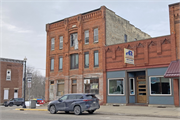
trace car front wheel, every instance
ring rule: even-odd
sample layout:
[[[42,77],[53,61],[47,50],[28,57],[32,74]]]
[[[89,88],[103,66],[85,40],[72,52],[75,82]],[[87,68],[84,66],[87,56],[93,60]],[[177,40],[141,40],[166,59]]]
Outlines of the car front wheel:
[[[13,105],[13,103],[10,103],[9,106],[12,107]]]
[[[51,106],[50,107],[50,113],[52,114],[56,114],[56,109],[54,105],[53,105]]]
[[[74,108],[74,112],[76,115],[80,115],[82,113],[81,110],[80,106],[75,106]]]

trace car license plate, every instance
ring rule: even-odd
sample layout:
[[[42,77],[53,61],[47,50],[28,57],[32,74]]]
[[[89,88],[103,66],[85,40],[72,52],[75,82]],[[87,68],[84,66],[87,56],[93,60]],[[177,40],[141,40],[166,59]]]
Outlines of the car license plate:
[[[97,103],[95,101],[92,103]]]

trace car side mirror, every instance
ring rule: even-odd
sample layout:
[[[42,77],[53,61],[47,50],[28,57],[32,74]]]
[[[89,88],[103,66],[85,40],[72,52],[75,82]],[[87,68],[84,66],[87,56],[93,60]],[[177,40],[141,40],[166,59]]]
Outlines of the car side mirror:
[[[60,102],[62,102],[62,100],[60,99],[57,100]]]

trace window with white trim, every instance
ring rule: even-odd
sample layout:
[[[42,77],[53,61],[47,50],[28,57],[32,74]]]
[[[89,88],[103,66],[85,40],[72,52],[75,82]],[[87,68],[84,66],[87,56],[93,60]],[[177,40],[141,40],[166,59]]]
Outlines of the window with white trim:
[[[63,68],[63,57],[59,57],[59,70],[62,70]]]
[[[70,46],[75,46],[75,42],[77,41],[77,33],[72,33],[70,36]]]
[[[162,76],[151,76],[150,78],[149,76],[150,86],[150,94],[153,95],[170,95],[171,93],[171,79],[167,78],[165,78]]]
[[[124,95],[125,91],[124,93],[124,79],[122,78],[113,78],[115,79],[111,78],[113,79],[108,79],[108,94],[111,95]]]
[[[50,70],[53,71],[54,69],[54,58],[51,58]]]
[[[85,68],[89,68],[89,52],[85,52],[84,55],[84,66]]]
[[[94,31],[94,42],[98,42],[98,28],[95,28]]]
[[[89,44],[89,30],[86,30],[85,33],[85,44]]]
[[[55,39],[53,37],[51,40],[51,50],[54,50],[55,48]]]
[[[11,69],[7,69],[6,78],[7,81],[11,81]]]
[[[135,82],[134,78],[129,78],[130,88],[130,95],[135,95]]]
[[[60,36],[59,39],[60,40],[59,49],[63,49],[63,36]]]

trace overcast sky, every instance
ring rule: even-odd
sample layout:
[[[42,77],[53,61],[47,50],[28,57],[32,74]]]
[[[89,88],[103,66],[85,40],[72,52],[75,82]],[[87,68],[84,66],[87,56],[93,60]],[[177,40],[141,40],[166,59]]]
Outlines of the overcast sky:
[[[0,57],[6,58],[17,59],[23,60],[26,55],[27,59],[27,65],[35,68],[41,71],[42,75],[45,75],[45,71],[46,53],[46,36],[45,25],[52,22],[56,21],[75,15],[99,8],[104,5],[113,11],[118,15],[122,17],[138,28],[147,33],[153,37],[161,36],[170,34],[169,23],[169,12],[168,5],[179,2],[179,0],[143,0],[139,1],[135,0],[92,0],[84,2],[85,0],[31,0],[1,0],[0,12],[1,16],[0,25]]]

